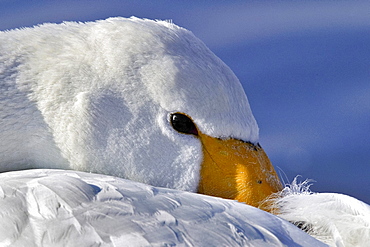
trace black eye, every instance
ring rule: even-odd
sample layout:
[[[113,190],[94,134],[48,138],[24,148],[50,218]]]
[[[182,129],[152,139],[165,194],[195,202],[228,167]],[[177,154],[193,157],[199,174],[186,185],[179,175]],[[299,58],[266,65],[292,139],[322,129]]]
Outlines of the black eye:
[[[170,120],[172,127],[177,131],[181,133],[188,134],[198,135],[198,133],[197,129],[195,125],[189,117],[183,114],[179,113],[175,113],[171,115]]]

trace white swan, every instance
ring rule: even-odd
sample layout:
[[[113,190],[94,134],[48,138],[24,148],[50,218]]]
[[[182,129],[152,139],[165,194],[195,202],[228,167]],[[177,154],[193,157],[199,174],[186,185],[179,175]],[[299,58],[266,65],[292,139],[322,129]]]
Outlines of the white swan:
[[[105,244],[114,246],[128,244],[140,246],[172,244],[195,245],[215,244],[234,245],[293,245],[320,246],[319,242],[292,225],[258,209],[235,202],[195,194],[156,188],[144,184],[207,194],[237,200],[262,208],[264,199],[282,188],[274,170],[258,142],[258,129],[243,89],[234,74],[197,39],[188,31],[168,22],[137,19],[112,18],[102,21],[83,23],[44,24],[38,27],[0,33],[0,167],[1,171],[0,202],[1,231],[0,242],[4,245],[75,245]],[[31,168],[68,169],[111,175],[145,183],[141,184],[107,176],[70,171],[46,170],[11,171]],[[278,201],[274,206],[283,217],[283,204]],[[164,231],[154,230],[161,225]],[[362,230],[366,232],[366,221]]]

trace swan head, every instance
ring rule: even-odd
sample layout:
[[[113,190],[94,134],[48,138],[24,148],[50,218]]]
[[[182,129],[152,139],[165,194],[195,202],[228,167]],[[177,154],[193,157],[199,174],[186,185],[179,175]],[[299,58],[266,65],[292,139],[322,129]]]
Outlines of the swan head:
[[[16,49],[24,65],[18,68],[16,80],[27,82],[24,91],[32,105],[39,112],[46,127],[42,127],[45,135],[50,137],[49,145],[43,145],[36,159],[44,168],[48,166],[48,162],[72,169],[113,175],[153,185],[202,193],[241,201],[256,206],[268,196],[281,188],[280,182],[272,165],[258,142],[258,127],[241,84],[230,69],[190,32],[169,22],[146,20],[135,18],[111,18],[103,21],[80,23],[49,24],[30,29],[18,30],[4,34],[22,41]],[[53,157],[48,156],[49,149],[53,149]],[[46,162],[41,162],[43,155],[48,157]]]

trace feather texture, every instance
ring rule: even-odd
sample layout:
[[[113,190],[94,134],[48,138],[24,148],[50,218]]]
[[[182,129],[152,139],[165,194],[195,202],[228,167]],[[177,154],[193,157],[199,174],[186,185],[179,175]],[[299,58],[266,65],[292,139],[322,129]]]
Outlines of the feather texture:
[[[272,205],[273,212],[280,217],[300,226],[304,230],[314,237],[331,246],[345,247],[360,246],[370,246],[370,206],[352,197],[346,195],[333,193],[314,193],[310,191],[310,181],[308,180],[299,183],[296,177],[291,184],[286,186],[283,190],[270,198],[267,202]]]
[[[55,170],[29,170],[0,174],[0,246],[171,246],[175,245],[188,246],[325,246],[289,223],[259,209],[233,201],[181,191],[155,187],[123,179],[102,175],[71,171]]]

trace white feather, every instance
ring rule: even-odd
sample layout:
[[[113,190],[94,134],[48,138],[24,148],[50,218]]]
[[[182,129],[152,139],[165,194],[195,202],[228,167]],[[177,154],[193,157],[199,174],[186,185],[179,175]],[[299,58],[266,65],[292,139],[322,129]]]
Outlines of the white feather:
[[[346,195],[333,193],[314,193],[310,191],[310,181],[308,180],[298,184],[296,177],[291,184],[286,186],[283,190],[269,200],[268,203],[272,203],[272,207],[276,214],[284,219],[289,221],[297,225],[306,230],[309,234],[331,246],[345,247],[360,246],[370,246],[370,206],[352,197]]]
[[[284,220],[256,208],[233,201],[180,191],[163,188],[154,187],[114,177],[73,171],[51,170],[28,170],[0,174],[0,189],[2,196],[0,203],[0,246],[7,246],[171,246],[311,246],[325,246],[318,241]]]

